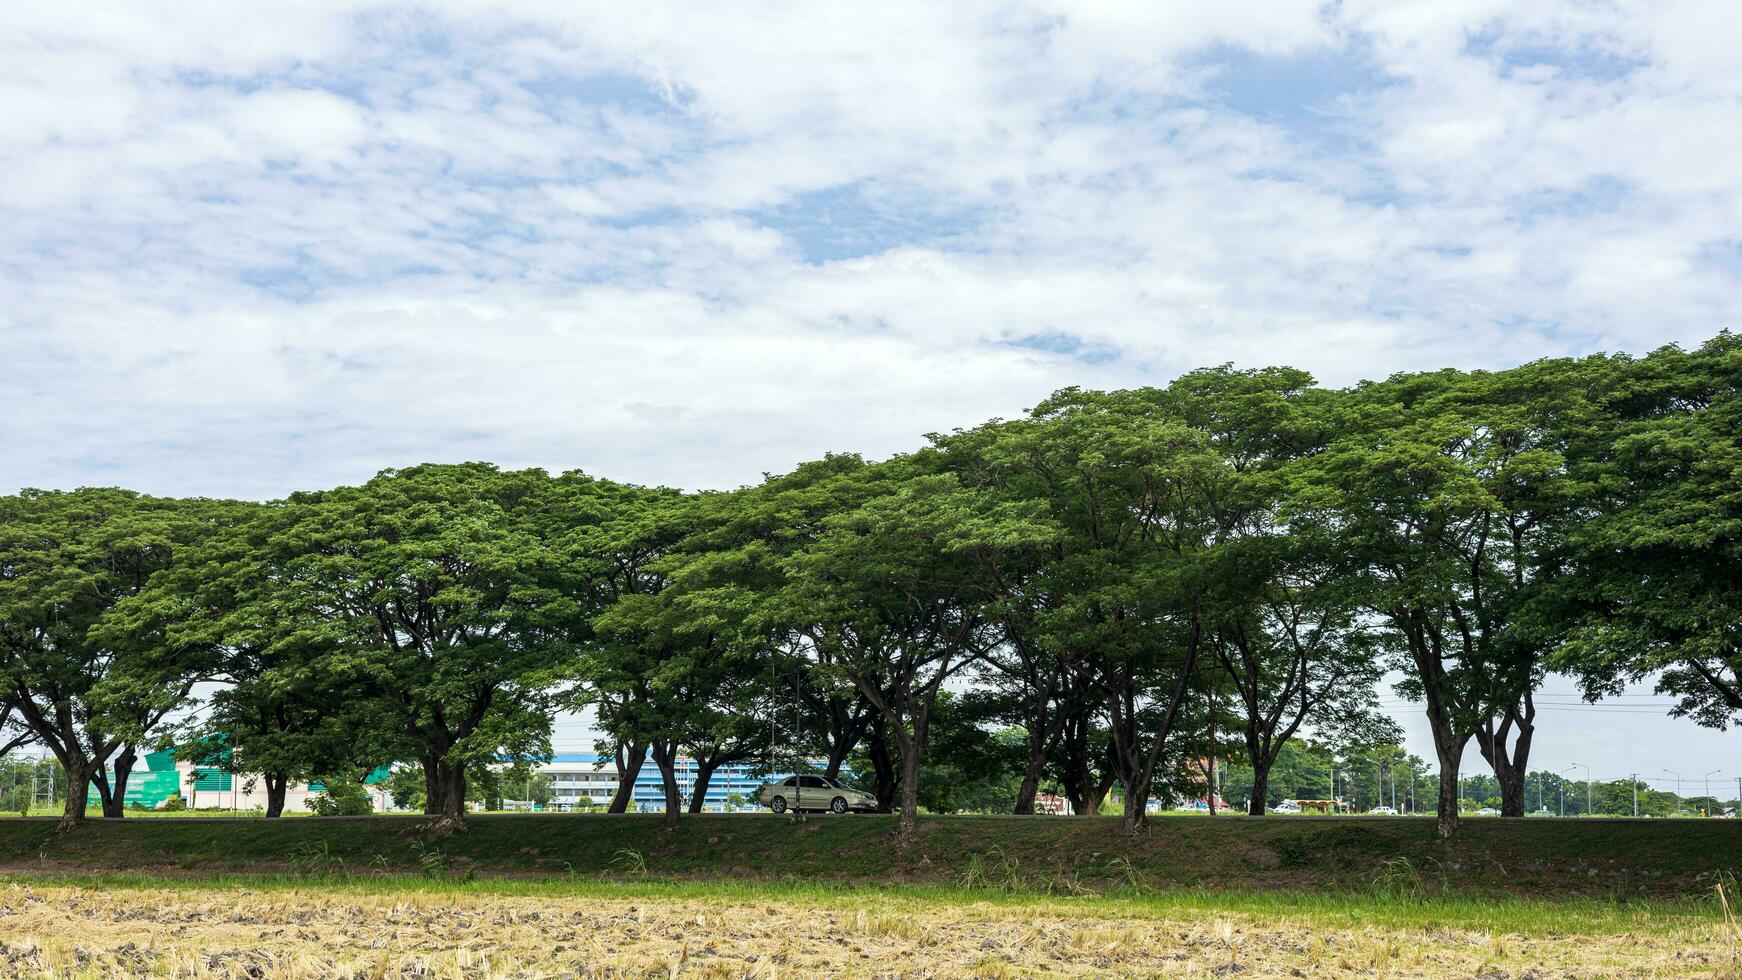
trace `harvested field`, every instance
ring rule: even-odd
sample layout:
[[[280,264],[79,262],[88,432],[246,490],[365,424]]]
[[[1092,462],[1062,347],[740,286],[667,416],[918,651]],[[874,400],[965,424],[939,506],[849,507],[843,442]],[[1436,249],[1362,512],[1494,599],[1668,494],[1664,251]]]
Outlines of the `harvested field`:
[[[294,885],[134,885],[17,880],[0,887],[0,975],[22,976],[345,977],[975,977],[1204,976],[1555,977],[1738,976],[1735,941],[1718,908],[1596,905],[1492,907],[1493,917],[1468,908],[1370,899],[1368,911],[1348,901],[1259,913],[1206,895],[1152,901],[1099,898],[1003,900],[967,892],[927,897],[870,891],[836,895],[777,889],[719,892],[687,885],[506,892],[462,886],[423,888],[349,883]]]

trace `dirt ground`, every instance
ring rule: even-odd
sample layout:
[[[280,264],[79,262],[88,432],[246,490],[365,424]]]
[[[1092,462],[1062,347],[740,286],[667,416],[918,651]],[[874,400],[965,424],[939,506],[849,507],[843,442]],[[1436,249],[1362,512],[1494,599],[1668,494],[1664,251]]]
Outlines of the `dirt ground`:
[[[1317,928],[1306,922],[1266,923],[1237,914],[1160,917],[1103,913],[1084,906],[923,905],[910,900],[874,900],[857,909],[748,902],[404,893],[364,894],[322,891],[92,888],[14,883],[0,887],[0,976],[147,976],[289,978],[488,977],[887,977],[1322,976],[1532,978],[1741,976],[1731,940],[1721,924],[1663,926],[1617,935],[1519,936],[1449,929]]]

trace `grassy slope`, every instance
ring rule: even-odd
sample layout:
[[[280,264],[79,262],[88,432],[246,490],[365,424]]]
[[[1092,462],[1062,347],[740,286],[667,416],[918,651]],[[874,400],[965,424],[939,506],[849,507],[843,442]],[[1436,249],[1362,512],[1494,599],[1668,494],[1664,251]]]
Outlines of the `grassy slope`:
[[[1375,884],[1468,894],[1513,894],[1537,897],[1669,897],[1696,893],[1714,871],[1742,871],[1742,826],[1724,821],[1468,821],[1461,836],[1448,844],[1436,839],[1431,820],[1415,818],[1161,818],[1138,839],[1123,837],[1114,819],[947,817],[922,820],[919,838],[900,847],[890,838],[891,817],[780,819],[763,816],[686,815],[677,831],[665,830],[657,816],[475,816],[467,833],[423,845],[420,819],[388,817],[283,821],[102,820],[58,838],[48,820],[0,820],[0,871],[173,871],[202,874],[274,872],[293,868],[296,854],[342,860],[347,869],[417,869],[419,856],[439,847],[445,867],[486,875],[620,875],[643,861],[648,875],[733,882],[802,880],[829,883],[959,883],[966,880],[1066,892],[1139,881],[1149,888],[1364,888]]]

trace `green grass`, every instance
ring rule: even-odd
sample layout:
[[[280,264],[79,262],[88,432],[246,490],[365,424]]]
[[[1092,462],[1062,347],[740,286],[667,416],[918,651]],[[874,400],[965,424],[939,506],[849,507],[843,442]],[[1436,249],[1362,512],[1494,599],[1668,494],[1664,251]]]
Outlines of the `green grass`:
[[[1371,926],[1395,929],[1460,929],[1536,936],[1611,935],[1628,930],[1667,929],[1723,921],[1716,904],[1696,899],[1611,901],[1581,897],[1554,901],[1516,897],[1430,896],[1407,900],[1369,891],[1239,891],[1196,889],[1125,889],[1097,895],[1055,895],[941,884],[852,885],[826,882],[570,878],[506,878],[461,880],[389,873],[338,873],[327,875],[217,875],[193,878],[142,874],[55,874],[25,872],[5,875],[16,883],[164,892],[244,889],[292,896],[303,893],[359,895],[470,895],[796,905],[817,908],[857,909],[872,903],[890,911],[943,905],[1030,908],[1075,916],[1103,917],[1243,914],[1272,923],[1300,922],[1329,928]]]
[[[354,874],[428,871],[485,878],[621,878],[633,871],[695,887],[962,887],[977,895],[1141,891],[1154,895],[1254,891],[1273,901],[1315,901],[1320,893],[1387,894],[1396,902],[1517,898],[1673,901],[1708,894],[1714,874],[1742,871],[1742,833],[1724,821],[1468,821],[1457,839],[1441,842],[1428,818],[1162,817],[1135,839],[1120,834],[1118,820],[1099,818],[937,817],[922,819],[917,837],[902,843],[891,838],[892,818],[873,816],[786,818],[752,815],[688,815],[671,831],[654,815],[479,815],[466,833],[425,841],[422,818],[96,821],[68,835],[55,835],[52,819],[0,821],[0,870],[31,873],[163,873],[182,876],[228,876],[330,868]]]

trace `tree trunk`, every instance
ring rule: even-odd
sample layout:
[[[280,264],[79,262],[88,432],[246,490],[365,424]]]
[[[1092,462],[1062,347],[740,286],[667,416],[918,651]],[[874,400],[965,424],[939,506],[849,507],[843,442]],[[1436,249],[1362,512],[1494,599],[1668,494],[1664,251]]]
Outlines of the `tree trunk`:
[[[1149,795],[1147,782],[1139,780],[1136,786],[1126,785],[1123,804],[1122,828],[1125,834],[1134,835],[1147,825],[1147,802]]]
[[[81,757],[70,757],[63,765],[67,776],[67,797],[62,817],[55,828],[56,833],[66,833],[83,824],[86,818],[87,796],[90,780],[90,764]]]
[[[698,760],[696,780],[691,801],[688,809],[690,813],[695,814],[703,812],[706,795],[713,774],[718,765]]]
[[[867,748],[872,765],[879,813],[894,813],[898,784],[894,761],[891,757],[885,733],[879,725],[879,730],[875,732]]]
[[[1091,762],[1090,723],[1087,709],[1080,706],[1071,712],[1061,742],[1064,749],[1064,770],[1060,779],[1074,815],[1091,816],[1098,814],[1101,802],[1111,787],[1111,782],[1106,780],[1097,781]]]
[[[664,798],[664,813],[663,822],[666,827],[673,828],[678,826],[682,808],[681,794],[675,770],[676,755],[675,747],[656,742],[653,747],[652,754],[660,774]]]
[[[1063,728],[1063,714],[1061,711],[1057,720],[1046,723],[1046,727],[1037,733],[1031,731],[1027,739],[1027,763],[1022,781],[1020,785],[1013,812],[1020,815],[1032,815],[1035,811],[1035,800],[1048,757],[1059,744]]]
[[[1037,759],[1031,757],[1018,791],[1013,811],[1016,815],[1034,815],[1035,806],[1042,769],[1045,763],[1044,756]]]
[[[1262,816],[1266,812],[1268,789],[1268,777],[1271,764],[1267,761],[1261,762],[1254,760],[1253,765],[1253,784],[1247,813],[1252,816]]]
[[[1528,691],[1522,699],[1524,710],[1521,714],[1514,705],[1508,707],[1498,728],[1494,726],[1493,719],[1488,719],[1475,735],[1481,753],[1492,769],[1501,790],[1502,817],[1523,817],[1525,813],[1525,793],[1528,776],[1528,760],[1534,728],[1534,701]],[[1518,732],[1509,753],[1507,739],[1515,725]]]
[[[441,778],[439,762],[432,757],[420,757],[420,764],[424,772],[426,787],[424,809],[425,815],[438,816],[443,812],[443,797],[446,790]]]
[[[1434,722],[1433,726],[1436,754],[1440,765],[1436,827],[1441,838],[1450,838],[1455,834],[1460,824],[1459,809],[1459,771],[1465,740],[1454,739],[1448,730],[1442,735],[1442,725]]]
[[[137,759],[136,749],[128,745],[120,754],[115,757],[113,775],[108,788],[108,793],[103,796],[103,814],[105,818],[118,819],[124,817],[126,788],[129,781],[131,771]]]
[[[451,764],[445,761],[437,761],[437,776],[441,791],[441,803],[437,818],[430,826],[430,833],[435,836],[463,832],[467,829],[464,818],[467,789],[467,782],[464,765]]]
[[[901,770],[900,787],[901,805],[896,832],[898,836],[904,838],[910,837],[917,831],[918,792],[921,749],[915,740],[908,738],[901,738]]]
[[[288,774],[267,772],[263,774],[267,795],[267,802],[265,812],[266,818],[277,818],[282,816],[286,797],[289,779]]]
[[[1115,781],[1114,775],[1110,771],[1105,773],[1091,784],[1086,801],[1087,809],[1084,815],[1091,816],[1098,816],[1102,806],[1113,786]]]
[[[635,783],[645,762],[647,754],[647,747],[645,743],[638,742],[627,745],[619,745],[616,752],[618,771],[616,789],[606,813],[619,814],[626,813],[631,800]]]

